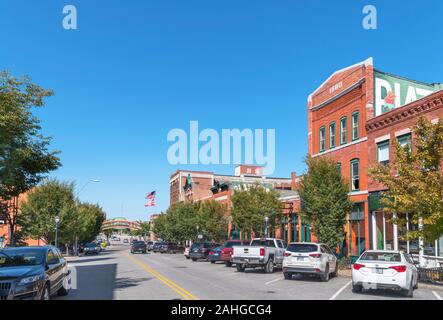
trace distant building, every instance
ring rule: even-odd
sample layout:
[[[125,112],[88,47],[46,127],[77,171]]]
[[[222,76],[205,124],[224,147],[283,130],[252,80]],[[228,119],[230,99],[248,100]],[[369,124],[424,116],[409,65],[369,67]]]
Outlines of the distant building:
[[[111,230],[113,234],[128,234],[132,231],[141,229],[140,228],[140,226],[139,222],[135,221],[130,221],[124,217],[117,217],[104,221],[102,225],[102,232],[105,232]]]

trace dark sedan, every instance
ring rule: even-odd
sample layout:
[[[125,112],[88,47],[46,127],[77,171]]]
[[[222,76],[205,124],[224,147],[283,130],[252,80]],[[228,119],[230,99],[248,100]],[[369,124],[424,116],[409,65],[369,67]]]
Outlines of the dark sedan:
[[[222,248],[223,247],[219,246],[211,250],[208,255],[208,261],[209,261],[214,264],[218,261],[222,261],[220,253],[221,253]]]
[[[219,245],[213,243],[207,242],[198,242],[200,243],[195,243],[191,246],[190,250],[189,255],[192,260],[192,261],[196,261],[199,259],[203,259],[207,260],[210,250],[211,250]]]
[[[146,254],[147,250],[147,246],[145,242],[143,241],[133,241],[131,245],[131,253],[133,253],[140,252]]]
[[[86,244],[83,250],[84,255],[97,255],[101,252],[101,248],[100,244],[94,242]]]
[[[164,253],[175,253],[184,252],[184,247],[174,243],[168,242],[164,242],[159,248],[159,252]]]
[[[0,249],[0,300],[49,300],[52,295],[68,295],[70,288],[70,278],[67,263],[60,253],[58,249],[52,246],[44,246],[40,247],[13,247],[5,249]]]
[[[165,243],[163,242],[156,242],[153,246],[152,251],[155,253],[160,251],[160,247]]]

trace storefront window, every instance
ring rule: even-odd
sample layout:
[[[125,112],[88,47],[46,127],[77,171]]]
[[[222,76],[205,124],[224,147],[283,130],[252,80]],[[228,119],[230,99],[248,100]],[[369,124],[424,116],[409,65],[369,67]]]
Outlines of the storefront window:
[[[351,255],[355,256],[359,256],[365,249],[366,244],[365,233],[364,207],[363,203],[359,203],[354,205],[349,219],[350,229],[350,235],[349,233],[350,241],[350,251]]]

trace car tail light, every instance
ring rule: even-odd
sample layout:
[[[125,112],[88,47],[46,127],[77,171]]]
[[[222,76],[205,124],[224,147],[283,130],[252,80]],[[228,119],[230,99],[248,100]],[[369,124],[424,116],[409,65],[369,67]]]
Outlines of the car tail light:
[[[319,258],[323,255],[320,253],[316,253],[314,254],[310,254],[309,256],[313,258]]]
[[[315,268],[315,272],[321,272],[321,270],[319,268]]]
[[[291,253],[287,252],[285,252],[284,255],[286,257],[288,257],[292,255]]]
[[[264,256],[265,254],[265,250],[262,246],[260,249],[260,256]]]
[[[353,263],[353,268],[354,270],[358,270],[363,267],[365,267],[365,265],[357,263],[355,263],[354,265]]]
[[[214,253],[215,252],[211,251],[210,250],[209,255],[213,255]]]
[[[397,271],[398,272],[405,272],[407,268],[406,266],[402,265],[398,266],[390,266],[389,269],[393,269]]]

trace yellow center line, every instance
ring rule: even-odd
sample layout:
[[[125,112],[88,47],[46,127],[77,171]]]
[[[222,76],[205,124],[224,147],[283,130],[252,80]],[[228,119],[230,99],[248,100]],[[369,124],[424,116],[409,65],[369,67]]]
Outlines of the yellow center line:
[[[174,282],[163,275],[159,273],[153,269],[145,263],[139,260],[125,252],[122,253],[125,255],[131,260],[135,263],[142,267],[143,269],[166,285],[181,296],[185,298],[187,300],[199,300],[197,297],[175,283]]]

